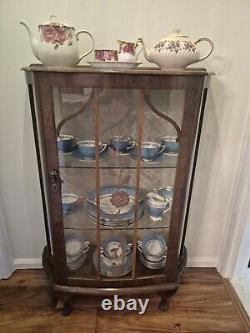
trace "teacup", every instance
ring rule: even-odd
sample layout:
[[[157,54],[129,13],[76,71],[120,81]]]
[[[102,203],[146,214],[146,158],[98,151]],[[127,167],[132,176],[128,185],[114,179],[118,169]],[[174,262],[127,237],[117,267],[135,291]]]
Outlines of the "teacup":
[[[80,201],[80,197],[78,195],[71,193],[64,193],[66,194],[62,194],[62,200],[63,214],[66,215],[72,210],[74,209],[79,202]]]
[[[161,221],[163,214],[164,214],[170,209],[171,205],[171,203],[169,199],[157,200],[159,199],[155,198],[152,197],[147,200],[147,207],[149,214],[150,219],[154,221]]]
[[[118,40],[119,47],[118,54],[118,61],[121,62],[136,62],[140,53],[142,51],[142,47],[140,50],[136,55],[136,49],[138,45],[137,43],[124,41],[122,40]]]
[[[95,145],[95,141],[93,140],[84,140],[82,141],[78,141],[77,144],[78,150],[80,154],[81,154],[83,158],[93,160],[95,159],[96,150]],[[100,143],[99,146],[99,154],[101,154],[106,150],[107,146],[107,144],[104,144]]]
[[[74,137],[75,136],[69,135],[60,135],[57,139],[57,146],[59,151],[64,152],[71,152],[75,149],[76,145],[76,141]]]
[[[141,147],[141,159],[147,161],[151,161],[155,159],[157,157],[162,154],[165,148],[165,147],[160,145],[160,144],[153,142],[142,142]]]
[[[132,150],[135,146],[136,142],[130,138],[128,136],[128,138],[121,136],[114,136],[110,138],[110,141],[109,146],[114,150],[121,153],[126,153]]]
[[[175,137],[171,137],[167,136],[161,138],[161,144],[166,147],[165,148],[164,153],[173,154],[178,154],[179,150],[179,143],[177,141]]]
[[[97,61],[108,62],[113,62],[118,60],[118,55],[116,50],[107,50],[104,49],[100,50],[95,50],[95,60]]]

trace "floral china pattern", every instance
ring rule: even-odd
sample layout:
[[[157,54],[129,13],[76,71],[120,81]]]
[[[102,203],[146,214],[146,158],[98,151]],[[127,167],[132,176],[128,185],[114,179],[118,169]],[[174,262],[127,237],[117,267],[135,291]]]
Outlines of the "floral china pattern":
[[[167,50],[168,51],[177,53],[182,50],[195,53],[196,49],[195,44],[190,41],[161,41],[154,46],[154,50],[158,52],[159,52],[163,50]]]
[[[135,51],[137,45],[134,43],[126,42],[122,42],[122,40],[119,44],[119,53],[128,53],[134,55],[135,55],[136,52]]]
[[[115,50],[95,50],[95,59],[98,61],[117,61],[118,59],[117,51]]]
[[[51,43],[54,45],[54,49],[56,49],[61,45],[63,45],[67,43],[68,46],[71,46],[73,43],[73,39],[72,28],[63,26],[55,25],[50,24],[52,25],[45,25],[41,26],[41,42],[46,42],[47,44]]]

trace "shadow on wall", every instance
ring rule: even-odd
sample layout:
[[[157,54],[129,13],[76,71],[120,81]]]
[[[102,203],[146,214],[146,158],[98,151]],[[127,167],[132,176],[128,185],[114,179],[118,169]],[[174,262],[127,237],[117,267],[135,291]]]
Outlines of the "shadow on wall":
[[[35,147],[31,114],[28,93],[28,89],[26,89],[25,94],[23,133],[23,167],[24,189],[25,193],[24,198],[26,214],[30,227],[30,231],[32,238],[31,244],[33,257],[37,258],[41,257],[43,247],[45,246],[45,240],[44,221],[42,207],[42,202],[40,188],[36,154]]]
[[[223,168],[225,164],[224,153],[224,146],[225,138],[224,136],[225,126],[229,121],[230,114],[223,114],[223,103],[230,95],[230,91],[226,90],[222,80],[219,77],[229,70],[230,64],[224,58],[216,57],[211,67],[215,70],[216,76],[211,76],[210,88],[208,94],[207,102],[203,121],[203,125],[198,158],[195,177],[191,204],[189,216],[188,235],[192,236],[192,240],[196,239],[196,242],[192,241],[191,247],[191,237],[187,237],[187,247],[193,251],[188,256],[193,257],[198,253],[201,258],[206,253],[211,253],[211,257],[204,259],[208,266],[216,266],[215,258],[218,256],[219,244],[208,250],[210,243],[213,244],[213,235],[220,233],[223,226],[223,221],[225,220],[226,204],[224,212],[221,208],[221,202],[223,202],[223,197],[228,194],[223,187],[222,179],[224,176]],[[216,228],[210,230],[208,220],[212,223],[217,220]],[[210,236],[202,239],[202,243],[198,241],[201,234],[206,234]]]

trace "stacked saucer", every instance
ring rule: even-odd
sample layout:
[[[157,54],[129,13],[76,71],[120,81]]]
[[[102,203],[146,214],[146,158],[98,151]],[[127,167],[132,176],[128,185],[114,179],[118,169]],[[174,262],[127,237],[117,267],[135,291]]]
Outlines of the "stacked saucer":
[[[164,267],[166,263],[166,259],[167,247],[166,242],[163,236],[159,234],[153,233],[152,233],[145,236],[142,241],[138,241],[138,246],[137,246],[140,253],[140,259],[143,265],[151,269],[160,269]]]
[[[84,239],[84,238],[78,235],[70,234],[69,234],[65,236],[65,238],[66,260],[68,269],[71,271],[71,270],[75,270],[82,266],[83,265],[87,255],[87,253],[89,249],[89,242]]]
[[[119,237],[112,236],[102,241],[100,249],[100,271],[101,275],[111,277],[118,277],[126,274],[131,271],[131,250],[132,244],[127,242]],[[95,250],[93,258],[93,262],[96,269],[98,269],[97,262],[97,254]]]

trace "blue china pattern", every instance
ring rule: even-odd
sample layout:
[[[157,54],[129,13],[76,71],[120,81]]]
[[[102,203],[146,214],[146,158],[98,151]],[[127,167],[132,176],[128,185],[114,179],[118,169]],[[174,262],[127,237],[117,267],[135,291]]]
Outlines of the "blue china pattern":
[[[120,187],[114,186],[105,186],[100,188],[100,214],[101,224],[103,224],[103,221],[110,222],[111,225],[117,222],[127,222],[135,219],[135,199],[136,191],[135,187],[126,186]],[[114,206],[111,202],[112,195],[118,191],[123,191],[129,195],[130,200],[128,204],[121,207]],[[88,214],[96,219],[97,218],[96,197],[96,191],[91,191],[87,193],[87,208]],[[141,191],[139,191],[138,206],[138,218],[142,217],[144,212],[144,205],[143,196]]]
[[[93,140],[81,140],[83,141],[78,141],[77,144],[78,151],[83,158],[85,159],[94,160],[95,158],[96,150],[95,145],[95,141]],[[106,144],[100,143],[99,146],[99,154],[102,154],[108,147],[108,145]]]
[[[63,214],[65,215],[69,214],[72,210],[76,208],[77,205],[80,201],[80,197],[78,195],[71,193],[65,193],[63,194],[62,195],[62,202]]]
[[[114,150],[120,153],[127,153],[134,149],[136,143],[133,139],[129,137],[117,136],[112,136],[109,141],[109,146]]]
[[[69,135],[59,135],[57,139],[57,147],[60,152],[62,152],[66,153],[74,151],[76,148],[76,141],[74,137],[75,136]]]
[[[165,147],[164,152],[164,153],[171,154],[178,154],[179,150],[179,141],[178,143],[175,137],[171,137],[167,136],[161,138],[161,144]]]

